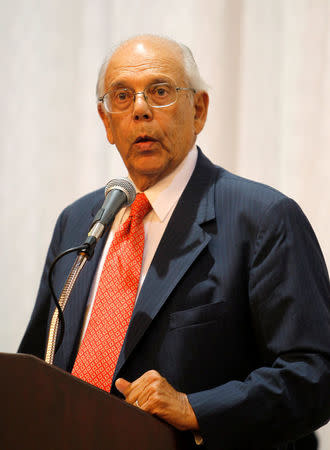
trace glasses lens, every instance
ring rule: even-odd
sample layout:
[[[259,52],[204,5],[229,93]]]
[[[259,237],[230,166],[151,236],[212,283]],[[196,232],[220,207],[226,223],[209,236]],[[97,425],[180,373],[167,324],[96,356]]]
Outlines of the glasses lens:
[[[133,92],[126,88],[118,88],[120,89],[115,89],[106,94],[104,98],[104,102],[106,109],[110,112],[119,112],[124,111],[130,107],[134,94]]]
[[[148,100],[149,105],[157,107],[168,106],[176,101],[177,93],[175,86],[169,83],[156,83],[158,84],[153,84],[146,88],[146,96]]]
[[[163,107],[168,106],[176,102],[177,96],[177,91],[175,85],[168,82],[163,82],[161,83],[156,83],[149,86],[145,89],[145,99],[151,107]],[[111,113],[116,113],[123,112],[129,109],[136,94],[143,94],[143,92],[136,93],[132,90],[128,88],[117,88],[110,91],[104,96],[103,101],[106,110]]]

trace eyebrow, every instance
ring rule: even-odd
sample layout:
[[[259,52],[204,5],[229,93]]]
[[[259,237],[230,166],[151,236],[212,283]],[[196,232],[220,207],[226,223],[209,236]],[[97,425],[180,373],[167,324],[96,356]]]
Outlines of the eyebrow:
[[[165,83],[170,81],[170,79],[165,77],[160,77],[162,78],[158,77],[160,78],[156,78],[152,80],[149,84],[152,84]]]
[[[129,88],[129,87],[126,82],[121,81],[117,81],[119,82],[116,82],[110,85],[109,89],[124,88]]]
[[[109,87],[109,90],[120,88],[133,89],[129,84],[128,82],[120,80],[119,80],[115,82]],[[151,85],[154,84],[158,84],[170,82],[170,79],[166,77],[156,77],[149,80],[151,81],[146,84],[146,87]]]

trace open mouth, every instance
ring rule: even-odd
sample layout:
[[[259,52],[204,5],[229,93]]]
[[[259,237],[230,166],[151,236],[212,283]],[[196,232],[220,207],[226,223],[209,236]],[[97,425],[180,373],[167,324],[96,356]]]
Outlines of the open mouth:
[[[157,140],[152,137],[148,136],[140,136],[133,142],[135,143],[150,142],[150,141],[154,142]]]

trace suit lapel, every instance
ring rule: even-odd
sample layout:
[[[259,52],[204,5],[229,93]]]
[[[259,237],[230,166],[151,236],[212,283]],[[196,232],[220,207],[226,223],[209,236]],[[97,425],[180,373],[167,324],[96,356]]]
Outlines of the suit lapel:
[[[120,370],[168,298],[171,293],[190,266],[207,244],[211,237],[203,228],[204,224],[215,218],[214,205],[214,181],[219,169],[210,162],[199,150],[199,154],[195,169],[175,209],[157,250],[142,287],[118,361],[113,380],[115,380]]]

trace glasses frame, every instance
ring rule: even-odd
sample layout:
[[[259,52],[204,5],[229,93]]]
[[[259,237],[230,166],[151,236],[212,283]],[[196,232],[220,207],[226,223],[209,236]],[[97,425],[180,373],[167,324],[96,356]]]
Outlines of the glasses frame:
[[[149,107],[159,109],[168,107],[176,103],[177,99],[178,99],[178,95],[176,95],[176,99],[172,102],[166,105],[150,105],[148,101],[148,98],[146,94],[146,90],[151,86],[154,84],[162,84],[160,83],[151,83],[153,84],[147,86],[143,91],[137,92],[134,91],[129,88],[125,88],[128,90],[132,92],[133,94],[133,100],[127,109],[120,111],[108,111],[108,110],[104,102],[104,98],[109,94],[110,94],[111,90],[107,92],[102,96],[98,97],[97,101],[103,103],[104,108],[107,113],[112,114],[119,114],[127,112],[134,103],[137,95],[143,95],[145,101],[148,105]],[[175,87],[176,94],[177,94],[182,91],[191,91],[195,94],[197,92],[196,89],[189,87],[186,88],[182,87]]]

